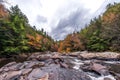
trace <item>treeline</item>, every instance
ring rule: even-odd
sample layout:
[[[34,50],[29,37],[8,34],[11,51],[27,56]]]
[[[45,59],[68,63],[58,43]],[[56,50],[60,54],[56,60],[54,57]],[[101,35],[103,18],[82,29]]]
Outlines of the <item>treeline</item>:
[[[26,16],[24,15],[18,7],[18,6],[11,7],[10,10],[6,9],[3,4],[0,4],[0,54],[12,54],[21,53],[25,52],[25,53],[29,52],[42,51],[48,51],[46,50],[56,51],[55,47],[53,46],[57,46],[56,45],[53,39],[48,35],[47,34],[43,29],[39,30],[37,30],[35,26],[31,27]]]
[[[39,30],[38,31],[34,25],[33,27],[28,23],[28,19],[27,18],[21,11],[18,7],[18,6],[11,7],[10,10],[6,9],[3,4],[0,4],[0,54],[10,54],[25,53],[41,51],[51,51],[68,52],[85,50],[92,51],[120,51],[120,3],[116,3],[114,4],[109,4],[104,14],[101,16],[92,20],[91,21],[89,25],[88,25],[83,29],[78,32],[75,32],[71,34],[67,35],[67,36],[64,40],[60,41],[54,41],[43,29]]]
[[[109,4],[107,7],[107,9],[103,15],[98,17],[99,18],[96,18],[92,20],[91,20],[90,24],[83,29],[79,32],[73,33],[74,34],[70,34],[64,39],[66,40],[61,41],[59,46],[59,51],[63,52],[66,51],[64,52],[75,51],[81,50],[96,51],[120,51],[120,3],[115,3],[113,4]]]

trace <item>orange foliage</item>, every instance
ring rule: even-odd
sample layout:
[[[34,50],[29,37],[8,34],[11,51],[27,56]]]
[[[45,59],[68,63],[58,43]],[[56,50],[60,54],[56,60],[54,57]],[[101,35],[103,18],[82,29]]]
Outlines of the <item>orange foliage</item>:
[[[85,47],[84,46],[80,39],[81,38],[80,35],[73,33],[75,34],[71,34],[69,35],[62,41],[60,43],[58,51],[61,52],[68,52],[80,50],[84,50]]]
[[[63,41],[61,41],[58,49],[58,52],[63,52],[63,49],[64,45]]]
[[[2,4],[0,4],[0,18],[3,18],[8,17],[9,13],[8,15],[8,12]]]
[[[69,52],[71,52],[71,50],[72,49],[68,48],[66,50],[67,54]]]
[[[105,21],[103,22],[110,23],[116,18],[116,14],[112,12],[109,12],[109,14],[105,14],[102,19],[103,20]]]
[[[42,41],[43,36],[42,36],[38,34],[37,34],[34,36],[27,34],[27,38],[29,39],[28,44],[31,46],[36,49],[40,49],[42,46],[40,44],[41,39]]]

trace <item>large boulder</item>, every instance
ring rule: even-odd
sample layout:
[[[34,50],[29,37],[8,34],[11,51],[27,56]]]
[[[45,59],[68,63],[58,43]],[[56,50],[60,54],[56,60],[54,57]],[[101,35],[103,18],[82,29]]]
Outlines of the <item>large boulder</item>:
[[[104,76],[109,75],[109,71],[107,67],[100,64],[94,62],[90,62],[90,63],[82,65],[81,68],[82,69],[85,71],[89,71],[94,72],[100,75],[106,75]]]

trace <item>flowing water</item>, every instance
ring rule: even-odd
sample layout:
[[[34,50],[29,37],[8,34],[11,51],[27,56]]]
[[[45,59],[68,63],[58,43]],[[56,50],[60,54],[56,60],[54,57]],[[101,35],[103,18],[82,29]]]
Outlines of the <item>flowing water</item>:
[[[82,71],[82,69],[80,69],[80,66],[84,64],[84,63],[88,63],[92,61],[93,60],[79,60],[78,58],[74,57],[66,56],[68,57],[65,57],[66,62],[70,64],[68,65],[72,66],[70,67],[80,71]],[[95,74],[97,73],[89,72],[84,72],[93,80],[117,80],[113,77],[115,76],[109,75],[105,76],[101,75],[102,76]],[[120,68],[119,70],[120,66],[120,61],[103,61],[103,64],[107,66],[108,65],[111,67],[110,70],[115,72],[120,73]],[[2,62],[1,61],[0,66],[2,66],[9,62],[14,61],[12,60],[6,60]],[[19,61],[19,59],[15,61],[20,62],[22,62],[23,61],[23,58],[22,61],[21,60],[21,58]]]
[[[90,72],[86,72],[92,80],[117,80],[114,78],[115,77],[111,75],[103,76],[104,75],[100,76],[101,75],[98,76],[94,73]],[[116,72],[120,73],[120,68],[119,70],[120,66],[120,62],[118,61],[104,61],[104,64],[111,66],[111,70]],[[84,64],[84,63],[88,63],[92,60],[87,60],[83,61],[81,60],[75,59],[71,61],[73,62],[71,63],[75,64],[73,67],[73,68],[81,71],[80,66]],[[116,67],[116,65],[117,65],[117,66]]]

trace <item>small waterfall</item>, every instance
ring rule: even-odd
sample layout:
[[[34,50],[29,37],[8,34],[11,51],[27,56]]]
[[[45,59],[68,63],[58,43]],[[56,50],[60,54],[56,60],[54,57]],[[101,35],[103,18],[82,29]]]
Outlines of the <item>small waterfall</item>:
[[[106,80],[104,79],[109,80],[109,79],[112,80],[116,80],[112,75],[102,76],[104,75],[100,76],[96,76],[98,77],[94,76],[97,74],[93,74],[89,72],[89,73],[86,72],[91,79],[94,80]],[[91,60],[81,61],[83,60],[73,59],[75,60],[71,62],[74,64],[73,68],[78,70],[82,71],[80,68],[80,66],[84,64],[85,63],[89,63],[90,61]],[[108,62],[110,61],[106,62],[107,63],[117,63],[115,62]]]

